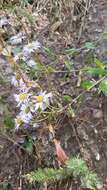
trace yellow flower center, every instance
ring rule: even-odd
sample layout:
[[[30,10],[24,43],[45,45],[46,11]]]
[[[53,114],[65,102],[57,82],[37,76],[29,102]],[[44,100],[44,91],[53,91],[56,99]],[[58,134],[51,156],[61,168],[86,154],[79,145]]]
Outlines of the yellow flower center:
[[[20,74],[17,72],[16,75],[16,80],[20,80],[21,78]]]
[[[44,99],[42,95],[38,95],[40,96],[36,96],[37,101],[39,102],[43,102],[43,98]]]
[[[20,100],[23,101],[27,99],[27,94],[21,94],[19,97]]]
[[[17,118],[16,121],[17,124],[21,125],[23,121],[22,120],[21,118]]]
[[[27,85],[28,83],[28,87],[31,87],[36,83],[32,81],[28,81]]]

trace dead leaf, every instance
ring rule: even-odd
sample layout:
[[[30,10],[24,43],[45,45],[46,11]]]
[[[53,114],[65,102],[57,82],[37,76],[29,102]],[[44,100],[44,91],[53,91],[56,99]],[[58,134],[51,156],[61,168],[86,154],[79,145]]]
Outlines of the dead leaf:
[[[62,23],[61,21],[58,21],[54,23],[51,27],[51,31],[54,32],[59,28]]]
[[[60,144],[60,141],[59,141],[55,139],[54,140],[55,145],[56,149],[56,152],[58,160],[61,164],[63,164],[69,159],[65,152],[62,148]]]

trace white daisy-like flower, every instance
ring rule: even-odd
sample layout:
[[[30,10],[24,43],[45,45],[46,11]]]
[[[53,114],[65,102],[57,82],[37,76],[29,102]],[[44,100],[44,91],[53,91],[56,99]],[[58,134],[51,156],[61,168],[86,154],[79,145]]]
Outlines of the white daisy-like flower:
[[[21,118],[23,122],[24,120],[24,123],[29,123],[30,121],[33,117],[31,113],[31,112],[26,113],[22,111],[21,111],[19,115]]]
[[[11,45],[16,45],[21,44],[26,37],[23,33],[19,32],[21,33],[19,33],[16,35],[11,37],[9,41]]]
[[[21,104],[20,110],[22,110],[20,111],[26,114],[30,112],[30,104],[31,106],[30,102],[28,102],[24,104]]]
[[[28,103],[29,99],[29,98],[31,94],[25,93],[19,93],[21,94],[16,94],[14,95],[16,102],[17,100],[18,106],[18,108],[21,104],[25,103]]]
[[[39,95],[34,97],[35,99],[35,100],[33,98],[34,103],[35,101],[36,100],[35,106],[35,110],[36,112],[39,108],[40,109],[44,111],[49,105],[52,100],[52,93],[45,94],[47,93],[45,92],[41,92]]]
[[[27,123],[28,124],[32,118],[33,117],[31,113],[29,111],[26,115],[22,110],[19,114],[19,116],[18,114],[16,118],[15,119],[15,129],[18,130],[21,125],[25,123]]]
[[[35,106],[34,101],[33,103],[31,99],[30,105],[30,109],[31,113],[35,113]]]
[[[29,45],[24,46],[23,51],[23,56],[26,58],[28,58],[32,55],[30,54],[34,52],[41,47],[41,44],[37,41],[32,41],[34,42],[27,44]]]

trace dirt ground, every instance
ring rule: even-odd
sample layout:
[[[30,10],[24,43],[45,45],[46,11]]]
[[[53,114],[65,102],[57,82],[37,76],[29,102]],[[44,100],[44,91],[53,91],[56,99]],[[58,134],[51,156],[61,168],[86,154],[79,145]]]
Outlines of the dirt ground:
[[[107,189],[107,97],[103,95],[96,92],[89,92],[84,95],[83,104],[76,106],[77,113],[75,118],[71,119],[68,118],[65,113],[58,118],[56,122],[57,126],[55,130],[56,138],[60,140],[63,147],[68,156],[72,156],[81,155],[84,160],[86,160],[89,167],[95,171],[98,175],[104,185],[104,189]],[[5,133],[5,129],[3,128],[3,124],[4,110],[2,110],[2,104],[0,106],[0,127],[3,129],[0,135],[0,180],[1,182],[5,181],[5,187],[1,186],[0,189],[5,190],[9,189],[12,190],[39,190],[46,189],[45,185],[36,184],[30,185],[21,176],[41,166],[51,166],[55,165],[53,156],[55,148],[49,140],[49,135],[46,130],[41,137],[41,131],[33,130],[35,131],[30,131],[31,135],[36,137],[36,145],[35,150],[33,155],[30,155],[20,150],[20,147],[17,147],[14,142],[16,142],[26,134],[21,135],[20,132],[14,135],[12,131]],[[92,5],[87,16],[86,20],[86,24],[83,32],[78,42],[78,35],[73,33],[73,42],[74,46],[79,47],[87,41],[93,40],[97,39],[104,30],[107,30],[107,4],[106,0],[93,0]],[[14,90],[8,82],[3,85],[1,81],[0,86],[0,97],[3,96],[5,101],[3,104],[6,105],[3,109],[7,109],[11,112],[14,117],[16,108],[12,101],[12,97]],[[53,189],[60,190],[77,190],[82,189],[78,181],[69,179],[59,183],[52,183],[48,185],[47,189],[51,190]],[[74,91],[72,87],[72,80],[68,80],[67,84],[62,85],[60,82],[61,76],[59,76],[59,79],[55,81],[53,79],[52,82],[55,82],[59,92],[63,94],[65,89],[67,93],[75,97],[79,94],[79,91]],[[104,61],[107,61],[107,40],[103,40],[97,48],[96,47],[95,53],[97,57]],[[0,63],[1,61],[0,69],[2,73],[5,72],[5,76],[9,78],[12,72],[10,68],[6,63],[5,59],[0,54]],[[81,64],[85,64],[85,58],[84,51],[73,57],[76,62]],[[57,47],[61,50],[64,46],[63,41],[55,41],[51,42],[53,48]],[[53,77],[57,77],[58,73]],[[73,79],[73,83],[75,83],[75,79]],[[43,34],[44,36],[47,34]]]

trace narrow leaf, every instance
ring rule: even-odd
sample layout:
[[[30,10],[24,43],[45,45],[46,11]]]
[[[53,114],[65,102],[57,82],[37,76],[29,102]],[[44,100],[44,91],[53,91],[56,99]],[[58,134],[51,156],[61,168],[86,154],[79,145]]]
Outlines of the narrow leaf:
[[[75,53],[76,52],[78,51],[74,48],[70,48],[72,49],[66,49],[65,52],[66,54],[70,54],[71,55]]]
[[[89,49],[95,49],[95,45],[91,42],[86,42],[84,46],[84,48]]]
[[[102,68],[94,68],[90,67],[87,69],[87,73],[94,75],[103,75],[107,74],[107,70],[106,70]]]
[[[87,81],[83,81],[81,84],[81,87],[86,90],[90,89],[94,84],[94,82],[89,80],[85,80]]]
[[[101,61],[102,60],[96,59],[95,60],[96,67],[97,66],[101,68],[102,68],[106,65]]]
[[[64,95],[63,98],[64,102],[66,103],[70,103],[72,98],[70,98],[72,97],[68,95]]]
[[[74,62],[68,61],[63,62],[65,63],[66,68],[70,71],[72,69],[73,63]]]
[[[100,83],[99,88],[107,97],[107,80],[104,80]]]

